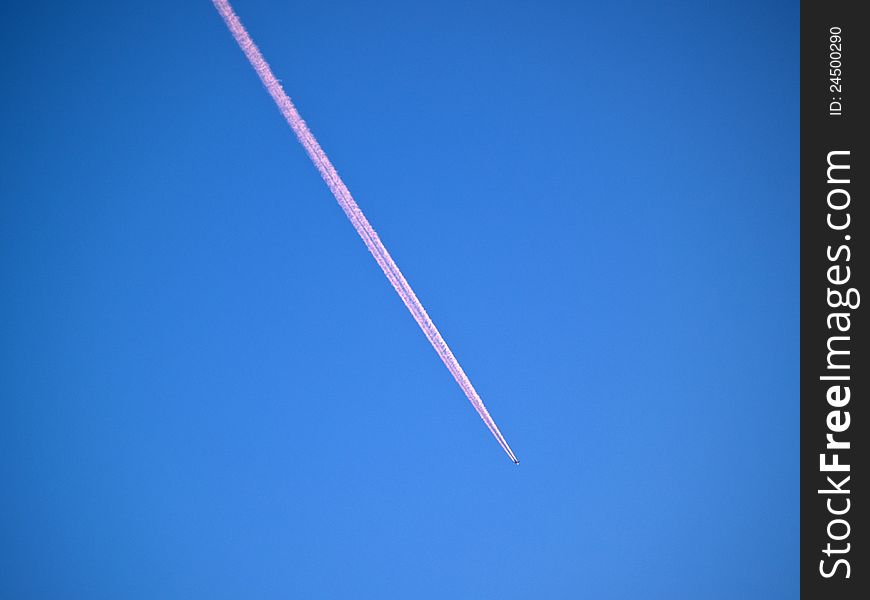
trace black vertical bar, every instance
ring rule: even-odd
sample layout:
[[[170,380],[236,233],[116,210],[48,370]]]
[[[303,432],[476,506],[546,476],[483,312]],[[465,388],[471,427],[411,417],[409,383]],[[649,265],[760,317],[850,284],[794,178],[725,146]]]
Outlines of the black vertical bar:
[[[801,593],[804,598],[835,599],[869,598],[870,565],[867,560],[870,537],[865,527],[869,496],[858,491],[870,489],[870,479],[863,459],[869,439],[867,432],[870,368],[866,353],[868,333],[866,312],[870,307],[870,290],[866,285],[870,263],[866,251],[870,225],[866,113],[870,108],[865,86],[870,66],[867,56],[870,21],[859,17],[861,2],[826,2],[815,0],[801,3],[800,91],[801,161],[801,409],[801,517]]]

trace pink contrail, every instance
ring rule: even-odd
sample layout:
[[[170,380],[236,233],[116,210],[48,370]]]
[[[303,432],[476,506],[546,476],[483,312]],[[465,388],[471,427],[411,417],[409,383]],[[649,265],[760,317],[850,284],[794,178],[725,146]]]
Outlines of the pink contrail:
[[[470,381],[396,264],[360,209],[324,152],[274,75],[271,69],[245,29],[227,0],[212,0],[215,6],[250,63],[343,210],[392,285],[452,375],[492,434],[514,463],[519,463]]]

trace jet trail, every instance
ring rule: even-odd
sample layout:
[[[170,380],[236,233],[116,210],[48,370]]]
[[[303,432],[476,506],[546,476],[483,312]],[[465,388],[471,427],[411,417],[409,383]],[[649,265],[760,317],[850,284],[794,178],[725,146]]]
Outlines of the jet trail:
[[[492,434],[514,463],[519,464],[518,460],[494,422],[472,384],[378,236],[356,203],[335,169],[269,67],[227,0],[211,0],[250,63],[343,210],[392,285],[452,375]]]

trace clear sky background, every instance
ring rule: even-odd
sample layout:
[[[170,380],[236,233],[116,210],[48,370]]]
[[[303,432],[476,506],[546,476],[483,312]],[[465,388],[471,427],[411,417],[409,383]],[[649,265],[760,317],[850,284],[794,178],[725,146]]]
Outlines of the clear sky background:
[[[403,598],[786,599],[798,593],[798,3],[320,2],[235,1],[238,13],[460,360],[522,463],[514,467],[493,440],[362,244],[257,79],[209,1],[185,2],[17,2],[4,9],[0,237],[0,596],[7,598]]]

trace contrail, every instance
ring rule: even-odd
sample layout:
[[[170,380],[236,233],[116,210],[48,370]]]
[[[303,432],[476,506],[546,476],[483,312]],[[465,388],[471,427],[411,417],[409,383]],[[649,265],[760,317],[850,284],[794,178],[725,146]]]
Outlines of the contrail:
[[[470,381],[403,275],[374,230],[356,203],[335,169],[269,67],[227,0],[213,0],[214,5],[265,87],[292,129],[339,204],[394,288],[454,378],[497,441],[515,464],[520,463],[502,435]]]

